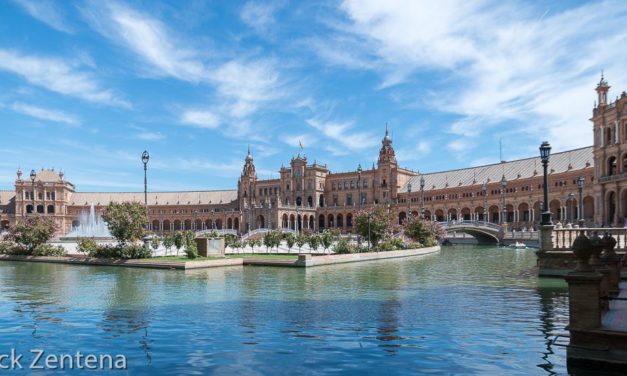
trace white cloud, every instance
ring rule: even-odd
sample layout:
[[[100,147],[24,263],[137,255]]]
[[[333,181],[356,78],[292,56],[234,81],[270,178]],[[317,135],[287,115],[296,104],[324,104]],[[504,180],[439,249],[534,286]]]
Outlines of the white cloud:
[[[161,132],[141,131],[135,135],[137,138],[146,141],[156,141],[164,139],[165,137]]]
[[[472,146],[472,144],[466,140],[456,140],[452,141],[447,144],[447,148],[455,152],[460,152],[469,151]]]
[[[61,32],[73,33],[72,29],[65,21],[59,10],[52,0],[12,0],[21,7],[34,18]]]
[[[63,112],[55,110],[47,109],[23,103],[19,102],[14,102],[10,107],[13,111],[33,117],[38,119],[71,125],[79,125],[79,120],[75,116],[67,114]]]
[[[158,74],[170,76],[181,80],[196,82],[203,80],[206,74],[204,65],[198,60],[197,53],[192,48],[186,47],[186,43],[173,36],[173,34],[162,22],[157,19],[149,17],[131,8],[116,2],[95,3],[91,2],[89,7],[83,7],[82,13],[91,26],[97,31],[114,42],[126,47],[155,68],[153,71]]]
[[[427,141],[422,141],[418,143],[416,150],[417,150],[419,154],[425,155],[429,153],[431,150],[431,144]]]
[[[370,68],[381,75],[381,88],[393,85],[424,85],[424,77],[417,79],[415,73],[429,71],[431,92],[422,94],[424,102],[434,110],[453,113],[461,116],[450,129],[455,135],[476,136],[496,127],[504,127],[511,122],[520,122],[528,135],[541,138],[548,133],[559,140],[559,148],[572,148],[591,144],[588,120],[594,97],[593,89],[601,69],[605,68],[611,81],[627,84],[627,67],[620,62],[627,60],[625,24],[627,20],[627,8],[620,2],[598,2],[556,12],[550,4],[508,3],[491,0],[470,2],[461,0],[444,0],[436,2],[419,2],[410,0],[370,1],[347,0],[340,6],[350,22],[336,25],[330,38],[331,43],[344,35],[348,48],[340,49],[338,58],[323,49],[318,53],[333,64],[335,59],[354,69]],[[355,55],[361,59],[349,59]]]
[[[208,111],[198,110],[186,110],[182,115],[180,121],[184,124],[189,125],[200,128],[213,129],[218,127],[220,123],[220,118],[213,113]]]
[[[374,146],[378,143],[372,134],[361,132],[354,132],[350,130],[354,125],[350,122],[326,122],[315,119],[310,119],[306,121],[310,126],[319,131],[328,138],[338,143],[342,146],[352,151],[366,149]],[[333,146],[329,146],[329,151],[338,155],[342,150]]]
[[[243,22],[253,29],[260,35],[267,36],[271,33],[271,28],[276,24],[275,13],[279,7],[279,4],[275,3],[263,3],[255,1],[248,1],[243,7],[240,16]]]
[[[130,104],[120,98],[110,90],[103,89],[97,79],[90,73],[80,68],[73,62],[55,58],[26,55],[10,50],[0,49],[0,69],[20,76],[31,84],[42,87],[48,90],[62,94],[79,98],[91,102],[128,108]]]

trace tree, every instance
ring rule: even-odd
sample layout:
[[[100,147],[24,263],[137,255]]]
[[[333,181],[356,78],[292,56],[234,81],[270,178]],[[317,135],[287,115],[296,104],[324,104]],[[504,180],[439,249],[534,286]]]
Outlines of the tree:
[[[292,233],[288,233],[285,238],[288,249],[288,253],[290,253],[292,249],[296,242],[296,236]]]
[[[183,246],[185,242],[185,239],[182,232],[178,231],[180,232],[176,232],[173,237],[173,243],[175,247],[177,250],[177,255],[178,257],[179,253],[180,250]]]
[[[279,231],[273,231],[273,235],[272,238],[274,247],[277,249],[277,253],[278,253],[278,249],[283,239],[283,234]]]
[[[174,236],[172,235],[166,235],[163,240],[163,244],[166,249],[166,255],[170,253],[170,249],[174,246]]]
[[[33,216],[24,220],[20,220],[12,227],[10,229],[8,238],[13,241],[26,248],[28,253],[32,253],[38,247],[46,243],[52,236],[56,230],[56,226],[53,220],[39,216]]]
[[[312,234],[312,235],[308,237],[307,242],[312,252],[315,252],[319,246],[320,244],[320,236],[316,234]]]
[[[138,203],[131,203],[129,202],[121,203],[111,202],[102,216],[105,221],[112,235],[117,239],[119,243],[123,244],[141,239],[144,234],[144,230],[148,223],[147,214],[145,207]]]
[[[356,217],[357,231],[364,239],[368,239],[368,235],[370,234],[370,241],[375,247],[379,242],[381,240],[388,236],[391,220],[390,215],[386,208],[382,207],[379,207],[370,212],[364,211],[359,212]]]
[[[153,236],[151,240],[151,246],[155,252],[156,252],[160,245],[160,238],[157,236]]]
[[[438,240],[442,239],[445,235],[445,231],[443,229],[437,222],[429,221],[416,217],[409,217],[404,224],[404,235],[426,247],[432,246],[436,244]]]
[[[301,233],[296,236],[296,243],[300,252],[302,250],[302,246],[306,244],[308,241],[308,235],[304,233]]]
[[[266,253],[269,253],[269,248],[273,247],[274,243],[273,236],[273,232],[271,231],[269,231],[265,233],[263,239],[263,245],[267,246],[266,247]]]
[[[321,242],[325,252],[326,254],[327,249],[329,249],[333,243],[335,238],[334,233],[329,230],[324,230],[322,233],[321,238]]]

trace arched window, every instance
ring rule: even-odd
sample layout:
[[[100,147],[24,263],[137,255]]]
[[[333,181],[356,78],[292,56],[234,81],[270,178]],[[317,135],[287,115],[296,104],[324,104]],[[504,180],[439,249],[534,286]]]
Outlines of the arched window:
[[[42,214],[44,213],[44,206],[40,204],[41,205],[37,205],[37,213]]]
[[[33,206],[29,204],[29,205],[26,206],[26,213],[30,214],[33,213]]]
[[[607,171],[609,176],[615,175],[617,171],[617,166],[616,157],[609,157],[607,165],[608,169]]]
[[[299,195],[296,199],[296,204],[297,206],[301,206],[302,204],[302,199]]]
[[[307,199],[309,207],[313,207],[313,200],[312,196],[308,196],[308,199]]]
[[[47,213],[50,214],[54,214],[55,210],[54,205],[48,205],[47,208]]]

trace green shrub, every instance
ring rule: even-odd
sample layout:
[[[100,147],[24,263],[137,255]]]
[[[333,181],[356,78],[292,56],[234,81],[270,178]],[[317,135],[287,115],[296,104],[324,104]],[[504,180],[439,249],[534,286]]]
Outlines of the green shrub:
[[[89,255],[90,255],[96,251],[98,247],[98,245],[93,239],[89,238],[82,238],[78,243],[77,250],[82,253]]]
[[[118,244],[116,245],[99,245],[95,251],[89,254],[89,257],[115,259],[134,259],[149,258],[152,256],[151,251],[141,244],[132,244],[122,245]]]
[[[334,249],[336,253],[341,254],[346,254],[353,253],[355,252],[355,248],[351,246],[348,240],[346,239],[340,239],[335,245]]]
[[[308,237],[308,239],[307,243],[312,251],[316,251],[317,249],[320,245],[320,236],[316,234],[312,234],[312,235]]]
[[[38,246],[37,246],[32,253],[33,256],[62,256],[66,255],[66,251],[63,247],[59,246],[55,246],[48,244],[42,244]]]
[[[157,236],[153,236],[151,239],[151,246],[155,251],[159,248],[161,241],[161,239]]]

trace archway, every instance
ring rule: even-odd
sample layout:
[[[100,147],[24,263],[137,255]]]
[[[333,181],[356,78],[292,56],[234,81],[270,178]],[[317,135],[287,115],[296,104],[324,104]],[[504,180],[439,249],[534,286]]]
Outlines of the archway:
[[[161,230],[160,226],[160,222],[157,220],[153,220],[152,223],[152,229],[153,231],[157,231]]]
[[[424,215],[425,219],[431,219],[432,215],[430,210],[425,210]]]
[[[495,205],[491,205],[489,209],[489,222],[494,223],[499,223],[500,215],[499,211],[499,207]]]
[[[447,213],[448,215],[449,220],[454,221],[456,221],[458,217],[458,214],[456,209],[454,208],[450,208]]]
[[[176,231],[180,231],[182,229],[181,225],[181,221],[179,220],[175,220],[174,223],[174,230]]]
[[[583,200],[583,210],[584,220],[592,222],[594,217],[595,212],[594,209],[594,201],[593,197],[589,196],[585,196]]]
[[[469,208],[465,207],[461,210],[461,218],[464,220],[471,220],[471,213]]]
[[[195,222],[195,229],[198,230],[202,230],[203,228],[203,223],[201,219],[196,219]]]
[[[171,224],[170,220],[164,220],[163,223],[163,230],[166,231],[170,231],[171,229]]]
[[[485,221],[485,209],[481,206],[479,206],[474,209],[474,210],[476,217],[479,221]]]
[[[530,222],[530,216],[529,205],[526,203],[522,203],[518,205],[518,222]]]
[[[346,225],[348,228],[352,228],[353,226],[353,215],[350,213],[349,212],[346,216]]]
[[[318,219],[319,225],[318,223],[318,228],[321,229],[325,228],[325,219],[324,215],[320,214]]]
[[[556,221],[561,221],[562,217],[560,216],[562,215],[561,204],[559,200],[553,199],[555,200],[550,201],[549,209],[552,214],[552,218]]]
[[[184,221],[184,229],[187,230],[191,230],[192,228],[192,221],[188,219]]]
[[[205,229],[212,229],[213,227],[213,223],[211,219],[207,219],[205,222]]]
[[[329,228],[333,228],[334,226],[334,218],[332,214],[329,214],[328,217],[328,221],[327,219],[328,226]]]
[[[507,204],[505,207],[506,215],[505,220],[506,218],[506,222],[510,223],[514,222],[514,208],[512,204]]]
[[[221,230],[222,228],[222,221],[221,219],[217,219],[215,222],[216,229],[217,229]]]
[[[309,228],[310,230],[314,230],[314,216],[312,215],[313,216],[309,216]]]
[[[541,215],[543,208],[542,209],[542,204],[540,201],[536,201],[533,206],[533,221],[539,223],[541,219]]]
[[[343,228],[343,218],[342,214],[338,214],[336,218],[337,226],[339,228]]]
[[[406,218],[406,213],[403,211],[401,211],[398,216],[398,224],[401,225],[405,222]]]
[[[438,209],[435,211],[436,219],[439,222],[443,222],[445,220],[444,217],[444,213],[442,209]]]
[[[295,230],[296,222],[295,216],[292,213],[289,218],[289,225],[290,229]]]
[[[265,219],[263,215],[258,215],[256,219],[256,228],[266,228]]]
[[[227,229],[232,229],[232,218],[227,218]]]
[[[283,214],[282,219],[282,228],[288,228],[289,224],[288,223],[288,218],[287,214]]]
[[[238,232],[239,230],[239,218],[235,218],[234,221],[234,230],[235,228]]]

